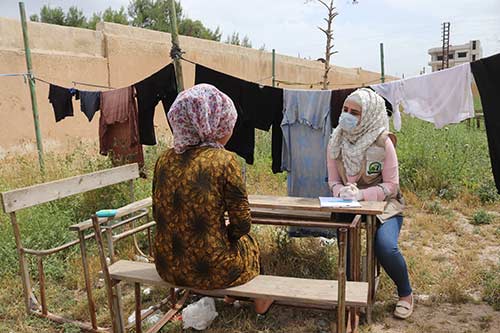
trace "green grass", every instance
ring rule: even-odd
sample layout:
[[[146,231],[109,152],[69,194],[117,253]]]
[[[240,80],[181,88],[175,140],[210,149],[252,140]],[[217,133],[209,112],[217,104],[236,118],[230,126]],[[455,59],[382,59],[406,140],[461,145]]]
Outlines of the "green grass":
[[[413,119],[408,116],[403,116],[403,125],[401,133],[397,133],[398,141],[397,150],[400,169],[400,182],[403,189],[416,194],[421,198],[438,197],[445,199],[453,199],[465,193],[476,194],[482,188],[489,187],[493,180],[488,151],[486,136],[484,130],[469,128],[464,124],[450,125],[442,129],[435,129],[433,124]],[[496,200],[492,194],[484,196]]]
[[[483,209],[479,209],[473,214],[471,222],[473,225],[477,225],[490,224],[493,220],[493,216],[487,212]]]
[[[499,198],[493,183],[485,134],[484,130],[470,129],[464,124],[452,125],[440,130],[434,129],[432,125],[403,115],[403,130],[397,134],[401,187],[415,206],[409,213],[415,225],[404,226],[411,232],[402,239],[415,245],[404,248],[412,280],[418,290],[435,294],[438,299],[460,302],[469,301],[465,289],[475,285],[481,286],[485,300],[498,309],[498,281],[500,274],[498,269],[485,269],[481,279],[476,273],[458,267],[477,265],[467,251],[459,253],[450,263],[445,255],[434,257],[422,253],[421,246],[439,248],[449,241],[440,241],[441,236],[459,233],[453,223],[457,218],[448,205],[482,207],[493,207]],[[68,231],[68,226],[88,218],[91,213],[99,209],[120,206],[128,202],[128,186],[117,185],[109,188],[94,191],[23,210],[18,215],[24,246],[36,249],[51,248],[77,238],[75,233]],[[290,240],[283,228],[254,227],[262,248],[262,263],[267,274],[322,278],[335,278],[336,244],[324,246],[313,239]],[[39,173],[35,155],[9,157],[0,164],[0,191],[7,190],[104,169],[112,166],[106,158],[97,155],[97,146],[80,144],[70,153],[63,154],[47,153],[46,158],[47,171],[43,178]],[[74,327],[52,326],[41,320],[23,317],[23,305],[18,299],[22,292],[18,280],[18,266],[14,240],[8,215],[0,214],[0,282],[9,287],[0,292],[0,331],[11,326],[20,332],[48,332],[71,331]],[[69,317],[87,319],[85,300],[78,247],[74,247],[57,255],[47,257],[44,262],[48,283],[52,286],[48,289],[49,309],[65,310]],[[271,170],[270,133],[257,131],[256,140],[255,165],[245,167],[248,194],[286,195],[286,174],[273,174]],[[232,332],[236,325],[249,331],[259,330],[276,333],[286,320],[275,312],[262,322],[255,322],[249,314],[238,314],[227,308],[215,322],[212,332]],[[150,195],[154,163],[161,152],[167,148],[169,142],[163,141],[156,146],[144,148],[148,180],[136,180],[136,200]],[[285,310],[295,321],[292,326],[299,332],[314,330],[316,318],[324,318],[322,314],[309,315],[300,311]],[[101,324],[108,324],[105,291],[101,287],[95,294],[98,306],[98,319]],[[379,298],[390,303],[394,295],[394,286],[387,276],[383,276]],[[466,236],[460,235],[458,246],[472,246],[471,252],[476,251],[474,245],[480,235]],[[480,226],[487,232],[491,229],[491,237],[498,237],[500,228],[496,220],[490,220],[490,225]],[[130,254],[125,243],[116,250],[122,258]],[[100,266],[91,254],[92,269],[95,274]],[[29,265],[35,273],[36,262],[30,257]],[[181,331],[178,325],[173,325],[168,332]],[[485,217],[473,217],[471,212],[469,218],[485,221]],[[126,303],[129,309],[134,298],[129,298]],[[89,252],[95,255],[95,250],[90,244]],[[74,297],[79,298],[78,306]]]
[[[497,311],[500,311],[500,263],[488,270],[483,272],[483,276],[482,283],[484,287],[483,299],[489,304]]]

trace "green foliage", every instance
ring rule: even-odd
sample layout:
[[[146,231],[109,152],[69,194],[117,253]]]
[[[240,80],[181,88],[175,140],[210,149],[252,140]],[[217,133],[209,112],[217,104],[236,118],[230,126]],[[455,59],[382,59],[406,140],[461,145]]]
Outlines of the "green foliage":
[[[497,190],[493,181],[485,181],[487,182],[483,182],[476,188],[475,193],[483,204],[490,203],[500,200],[500,196],[497,191]]]
[[[62,332],[67,333],[77,333],[81,332],[81,330],[78,326],[74,324],[67,323],[62,325],[61,324]]]
[[[252,48],[252,45],[250,40],[248,36],[245,35],[240,41],[240,37],[239,33],[235,32],[233,32],[233,34],[229,36],[227,36],[225,43],[228,44],[236,45],[244,47]]]
[[[119,24],[128,25],[129,21],[123,5],[119,10],[114,10],[109,6],[103,13],[99,12],[98,13],[94,13],[92,17],[87,24],[87,28],[95,30],[97,23],[102,21],[105,22],[117,23]]]
[[[453,213],[448,209],[444,208],[441,204],[439,200],[432,200],[434,201],[426,202],[425,206],[426,210],[426,211],[432,214],[439,215],[450,215]]]
[[[80,222],[89,218],[92,213],[100,209],[120,207],[130,202],[128,183],[124,183],[111,186],[24,209],[18,212],[17,216],[23,245],[28,248],[40,250],[56,247],[77,239],[77,234],[67,228],[71,225]],[[63,155],[45,154],[47,173],[45,179],[39,174],[36,160],[25,156],[16,158],[0,168],[0,191],[4,191],[53,180],[110,168],[111,164],[106,157],[98,156],[89,156],[89,150],[94,152],[94,148],[89,149],[83,145],[76,145],[72,153]],[[18,267],[16,248],[9,217],[5,214],[0,214],[0,276],[17,273]],[[47,278],[55,280],[64,279],[70,264],[79,257],[79,249],[77,245],[54,255],[45,257],[44,264]],[[135,181],[135,198],[140,199],[151,195],[151,179],[153,166],[159,153],[165,149],[165,143],[161,143],[157,146],[145,148],[145,158],[146,168],[149,178],[145,180],[141,179]],[[27,256],[31,272],[35,275],[37,262],[33,256]],[[14,169],[11,174],[7,175],[8,169]]]
[[[482,279],[481,279],[483,286],[483,299],[489,304],[497,311],[500,311],[500,264],[498,264],[489,271],[484,271],[482,275]]]
[[[479,209],[474,213],[472,217],[471,224],[477,225],[490,224],[493,220],[493,216],[487,212],[483,209]]]
[[[44,5],[40,12],[40,17],[36,14],[30,15],[30,20],[34,22],[40,21],[46,23],[92,29],[95,30],[97,23],[102,21],[127,25],[130,24],[134,26],[160,31],[167,32],[171,32],[171,27],[168,0],[131,0],[128,7],[128,15],[126,10],[123,6],[116,10],[109,6],[104,12],[95,12],[88,20],[80,9],[75,6],[70,7],[67,13],[60,7],[51,8],[50,6]],[[179,0],[175,4],[179,34],[199,38],[217,41],[221,40],[222,32],[218,26],[215,30],[208,29],[200,20],[193,20],[182,15],[183,11]],[[245,36],[242,42],[241,46],[252,47],[249,39]]]
[[[131,0],[128,9],[128,13],[131,19],[130,23],[134,26],[160,31],[171,32],[170,11],[169,5],[167,0]],[[177,23],[181,22],[182,12],[182,8],[179,1],[175,1]]]
[[[397,134],[398,140],[397,151],[399,163],[400,181],[401,186],[407,190],[417,194],[421,197],[429,197],[436,196],[448,200],[452,199],[465,192],[473,193],[482,184],[486,182],[492,182],[492,176],[485,132],[481,130],[468,129],[465,124],[451,125],[442,129],[435,129],[433,124],[429,123],[403,115],[403,124],[402,131]]]
[[[127,15],[125,11],[125,9],[122,5],[119,10],[114,10],[110,7],[107,8],[104,12],[102,16],[102,20],[105,22],[109,22],[122,24],[126,25],[128,24],[128,20]]]
[[[103,20],[102,19],[101,16],[102,16],[101,13],[94,13],[90,19],[89,20],[87,26],[87,28],[94,30],[96,30],[97,23],[98,23]]]
[[[80,10],[75,6],[71,6],[68,11],[65,17],[64,24],[64,25],[68,26],[77,27],[86,27],[87,25],[87,20],[82,11]]]
[[[192,20],[188,18],[183,18],[180,22],[178,26],[178,32],[182,35],[211,40],[220,41],[222,33],[218,27],[214,31],[204,26],[202,22],[198,20]]]
[[[60,7],[51,8],[50,6],[46,5],[44,5],[41,10],[40,12],[40,16],[41,22],[46,23],[61,25],[65,25],[65,15],[63,9]]]

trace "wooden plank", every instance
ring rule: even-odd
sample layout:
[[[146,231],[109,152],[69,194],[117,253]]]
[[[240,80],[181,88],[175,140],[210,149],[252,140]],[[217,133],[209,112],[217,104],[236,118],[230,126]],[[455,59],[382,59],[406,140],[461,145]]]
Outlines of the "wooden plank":
[[[252,218],[272,218],[299,219],[306,219],[309,221],[330,221],[331,212],[323,212],[305,211],[295,210],[275,209],[255,207],[251,207],[251,212]]]
[[[278,217],[266,218],[258,217],[254,217],[256,218],[252,218],[252,224],[261,225],[286,226],[304,227],[313,228],[339,228],[341,227],[346,228],[350,228],[350,223],[340,223],[325,221],[294,220],[286,219],[282,219]]]
[[[134,163],[114,168],[83,175],[63,179],[13,190],[1,193],[4,212],[9,213],[25,208],[67,197],[76,194],[81,193],[115,184],[140,177],[139,176],[138,164]]]
[[[358,208],[338,208],[320,207],[319,200],[318,198],[303,198],[299,197],[277,196],[253,195],[249,195],[248,197],[251,209],[254,208],[262,208],[283,209],[322,212],[332,212],[358,214],[373,215],[378,215],[383,213],[385,206],[385,202],[369,201],[360,201],[362,207]]]
[[[113,242],[115,242],[122,239],[134,234],[135,234],[144,230],[155,226],[156,225],[156,221],[152,221],[145,224],[138,226],[133,229],[126,231],[117,235],[113,236],[112,237]]]
[[[243,285],[229,288],[216,290],[200,290],[187,288],[198,294],[220,297],[227,295],[236,297],[263,298],[271,298],[277,301],[284,302],[296,302],[306,305],[329,305],[333,307],[337,304],[338,290],[338,281],[330,280],[302,279],[298,278],[264,275],[260,275]],[[120,260],[109,267],[109,274],[112,279],[134,283],[140,283],[170,288],[174,287],[161,279],[157,272],[154,264]],[[348,281],[346,288],[346,305],[353,306],[366,306],[368,301],[368,283],[364,282],[354,282]]]
[[[133,213],[142,209],[151,207],[152,203],[151,197],[149,197],[144,199],[134,202],[124,206],[117,209],[117,213],[112,219],[116,219],[127,215]],[[86,230],[92,227],[92,221],[93,220],[89,219],[82,222],[70,226],[68,230],[77,231],[81,231]],[[99,218],[99,222],[101,223],[105,222],[109,220],[108,218]]]

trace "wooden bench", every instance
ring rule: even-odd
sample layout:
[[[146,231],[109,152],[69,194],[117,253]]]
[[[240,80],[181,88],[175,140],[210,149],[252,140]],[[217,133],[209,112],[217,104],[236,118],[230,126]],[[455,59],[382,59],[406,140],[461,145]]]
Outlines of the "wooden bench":
[[[49,319],[59,323],[71,323],[89,332],[107,332],[108,328],[98,327],[89,270],[87,266],[85,240],[93,238],[93,234],[84,235],[84,231],[92,227],[92,221],[88,220],[73,226],[69,229],[78,231],[78,239],[50,249],[31,249],[24,247],[20,231],[17,212],[23,209],[90,191],[125,182],[129,183],[131,204],[121,207],[114,219],[118,219],[122,217],[128,217],[124,220],[119,222],[120,226],[124,226],[129,223],[134,223],[138,219],[147,216],[148,212],[146,208],[151,205],[151,198],[134,202],[134,180],[139,178],[139,169],[136,163],[82,175],[17,189],[1,193],[2,207],[4,212],[9,214],[14,235],[19,258],[20,273],[24,296],[24,301],[27,313]],[[43,258],[50,255],[67,249],[76,245],[80,246],[90,318],[90,323],[74,320],[49,312],[45,294],[45,276],[43,264]],[[36,256],[38,260],[39,298],[34,295],[31,276],[28,268],[27,255]],[[133,234],[131,229],[121,234],[113,236],[113,242]],[[144,226],[137,227],[144,229],[155,225],[151,222]],[[108,222],[110,219],[99,219],[100,223]],[[22,221],[29,223],[36,223],[36,218],[31,221]]]
[[[122,281],[135,284],[135,326],[136,333],[142,332],[141,324],[147,315],[141,316],[141,292],[140,285],[145,284],[170,288],[172,306],[162,319],[146,332],[151,333],[159,331],[163,325],[169,321],[183,305],[188,295],[187,291],[179,301],[174,291],[178,288],[197,294],[215,297],[231,296],[237,298],[256,298],[273,299],[277,304],[332,310],[337,306],[337,332],[345,332],[345,311],[346,307],[355,311],[359,307],[368,307],[369,282],[356,282],[346,281],[345,271],[346,251],[346,237],[347,229],[359,228],[361,216],[357,215],[350,224],[343,223],[339,224],[328,222],[343,229],[340,233],[340,247],[338,267],[339,280],[323,280],[288,277],[261,275],[242,285],[225,289],[211,290],[202,290],[171,285],[162,280],[158,274],[154,264],[123,260],[118,261],[110,265],[106,262],[105,252],[100,230],[101,224],[95,214],[92,218],[102,268],[102,272],[105,282],[110,313],[111,318],[123,317],[121,302],[117,301],[121,296],[114,293],[112,289]],[[124,329],[112,320],[114,333],[124,333]],[[292,215],[306,219],[306,213],[295,212]],[[266,213],[265,210],[255,209],[254,214]],[[294,221],[287,221],[289,226]],[[324,226],[325,222],[319,222]]]
[[[245,298],[269,298],[278,303],[289,305],[299,304],[321,309],[334,309],[338,304],[338,281],[331,280],[308,279],[267,275],[260,275],[245,284],[225,289],[213,290],[202,290],[171,285],[161,279],[157,272],[154,264],[124,260],[120,260],[109,267],[109,273],[112,280],[144,284],[161,287],[172,288],[178,288],[190,290],[194,293],[216,297],[223,297],[227,295]],[[359,307],[366,306],[367,300],[368,286],[367,282],[358,282],[346,281],[346,306],[354,306]]]

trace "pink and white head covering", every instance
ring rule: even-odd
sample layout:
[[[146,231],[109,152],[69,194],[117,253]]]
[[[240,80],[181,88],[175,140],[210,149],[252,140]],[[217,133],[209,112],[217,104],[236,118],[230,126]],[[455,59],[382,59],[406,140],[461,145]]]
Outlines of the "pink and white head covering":
[[[237,112],[233,102],[228,96],[220,91],[214,86],[207,84],[198,84],[191,88],[184,91],[179,94],[170,109],[167,116],[173,132],[174,140],[174,149],[176,153],[180,154],[186,151],[190,147],[196,146],[197,147],[205,146],[221,148],[224,146],[217,141],[226,136],[232,132],[237,119]]]

